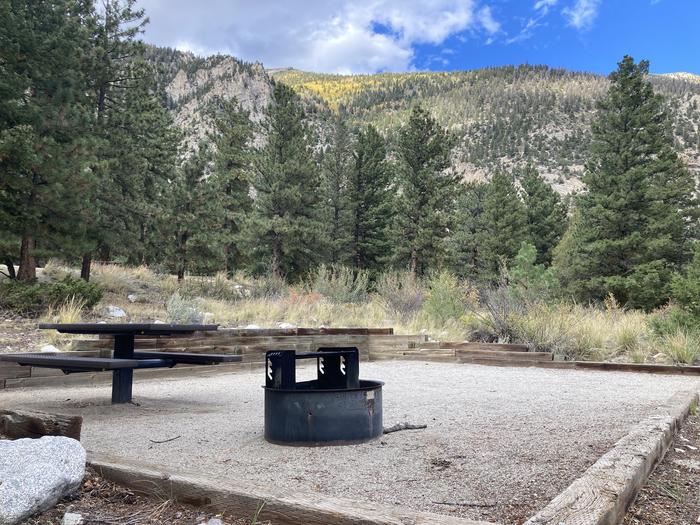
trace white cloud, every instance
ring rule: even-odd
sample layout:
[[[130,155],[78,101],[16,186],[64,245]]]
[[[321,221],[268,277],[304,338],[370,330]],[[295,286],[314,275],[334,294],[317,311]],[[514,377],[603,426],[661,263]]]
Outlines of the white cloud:
[[[576,0],[574,4],[570,7],[565,8],[562,12],[565,17],[568,21],[568,24],[579,30],[587,30],[591,28],[600,8],[601,0]]]
[[[534,9],[541,12],[543,16],[548,13],[550,8],[556,6],[559,0],[537,0],[534,5]]]
[[[199,2],[188,0],[139,0],[139,5],[145,8],[151,22],[146,30],[145,41],[186,49],[202,54],[213,52],[227,52],[247,61],[261,61],[268,67],[293,67],[309,70],[333,72],[365,72],[407,70],[413,66],[414,48],[417,44],[439,45],[452,36],[462,36],[465,32],[493,34],[501,29],[488,6],[478,5],[476,0],[260,0],[253,2],[242,0],[207,0]]]
[[[483,6],[478,12],[478,18],[481,25],[489,34],[493,34],[497,33],[500,29],[500,23],[495,20],[489,6]]]

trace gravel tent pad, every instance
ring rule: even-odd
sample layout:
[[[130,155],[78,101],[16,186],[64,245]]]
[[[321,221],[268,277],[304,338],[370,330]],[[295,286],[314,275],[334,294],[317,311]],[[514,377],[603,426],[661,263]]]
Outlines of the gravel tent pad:
[[[364,445],[310,448],[273,446],[263,440],[263,371],[176,379],[136,380],[133,399],[141,405],[111,406],[109,386],[29,389],[0,391],[0,402],[7,407],[84,415],[83,442],[88,450],[177,469],[308,494],[324,494],[505,523],[519,523],[548,503],[642,419],[654,414],[675,391],[699,389],[698,378],[642,374],[499,367],[459,364],[394,361],[361,364],[361,378],[384,380],[384,426],[404,421],[428,424],[427,429],[396,432]]]

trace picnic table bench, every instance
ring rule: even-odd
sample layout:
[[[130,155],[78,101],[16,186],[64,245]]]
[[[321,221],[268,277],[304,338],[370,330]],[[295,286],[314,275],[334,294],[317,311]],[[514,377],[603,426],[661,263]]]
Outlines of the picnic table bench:
[[[212,331],[217,329],[218,325],[139,324],[131,324],[76,323],[68,324],[41,323],[39,329],[54,329],[62,333],[112,335],[114,339],[114,349],[112,357],[85,357],[52,353],[36,353],[0,354],[0,361],[14,362],[20,365],[60,369],[66,374],[99,371],[112,371],[112,404],[127,403],[132,401],[133,370],[147,368],[168,368],[180,364],[208,365],[241,361],[242,357],[237,355],[208,354],[176,352],[147,352],[134,350],[135,335],[158,337],[177,334],[189,334],[198,331]]]

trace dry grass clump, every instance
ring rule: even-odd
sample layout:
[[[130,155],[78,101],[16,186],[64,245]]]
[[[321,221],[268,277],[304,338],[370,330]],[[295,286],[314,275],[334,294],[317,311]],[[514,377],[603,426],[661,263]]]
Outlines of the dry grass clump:
[[[514,339],[528,345],[534,351],[551,351],[563,359],[574,360],[586,359],[593,360],[614,360],[628,355],[636,362],[644,362],[649,357],[652,337],[647,324],[647,316],[642,312],[619,309],[588,307],[575,304],[556,303],[550,304],[539,303],[532,306],[523,313],[514,317],[513,322]]]
[[[402,316],[408,316],[417,314],[422,308],[427,296],[427,291],[422,281],[416,277],[413,273],[406,271],[404,272],[386,272],[380,275],[375,285],[377,294],[385,304],[387,310],[394,312]]]
[[[78,323],[82,321],[82,314],[86,304],[84,300],[74,296],[68,300],[58,305],[50,305],[40,320],[46,323]],[[53,330],[46,330],[45,337],[49,344],[59,347],[65,345],[78,336],[70,334],[63,334]]]
[[[687,331],[680,330],[674,333],[664,336],[661,340],[662,350],[663,354],[674,364],[680,364],[691,365],[695,363],[700,356],[700,337]]]
[[[149,287],[156,287],[160,288],[164,279],[158,276],[150,269],[146,266],[130,267],[114,264],[107,264],[93,263],[91,273],[91,280],[103,287],[106,291],[114,293],[130,293],[139,291]]]

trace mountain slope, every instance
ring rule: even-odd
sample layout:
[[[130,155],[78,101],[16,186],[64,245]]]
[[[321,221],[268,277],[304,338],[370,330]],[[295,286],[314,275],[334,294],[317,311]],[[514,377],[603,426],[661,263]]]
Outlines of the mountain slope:
[[[391,141],[415,102],[423,103],[457,138],[453,162],[465,180],[488,178],[494,170],[532,162],[559,192],[566,194],[581,188],[580,179],[590,138],[590,123],[597,101],[605,92],[609,82],[602,76],[537,66],[500,67],[469,71],[426,73],[389,73],[370,75],[335,75],[303,72],[292,69],[265,70],[260,63],[250,64],[225,55],[202,58],[189,53],[148,46],[148,59],[157,66],[158,79],[177,124],[185,133],[187,147],[191,150],[209,129],[205,110],[215,97],[236,97],[250,114],[252,122],[260,122],[265,108],[270,102],[273,81],[284,82],[299,92],[307,105],[323,142],[324,119],[339,110],[355,124],[374,123]],[[692,170],[700,174],[700,78],[686,73],[652,76],[654,87],[666,97],[672,117],[672,125],[678,149]],[[258,134],[257,143],[265,139]]]
[[[278,70],[271,73],[273,78],[291,85],[311,102],[344,112],[357,123],[371,123],[389,135],[406,119],[412,105],[419,101],[459,137],[456,159],[458,168],[467,179],[482,178],[490,171],[532,161],[561,193],[568,193],[581,187],[579,179],[590,140],[590,123],[598,99],[605,93],[608,83],[606,77],[539,66],[526,66],[445,73],[412,73],[344,76],[301,72],[294,70]],[[686,75],[651,77],[655,88],[668,99],[678,148],[692,169],[700,172],[700,84]]]

